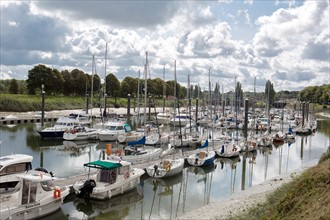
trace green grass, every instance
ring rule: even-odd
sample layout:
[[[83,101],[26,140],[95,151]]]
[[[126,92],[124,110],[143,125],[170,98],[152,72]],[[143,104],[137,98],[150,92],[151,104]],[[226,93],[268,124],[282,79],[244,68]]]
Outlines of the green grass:
[[[322,155],[318,165],[309,169],[299,176],[294,178],[291,182],[285,184],[276,190],[267,197],[267,201],[263,204],[259,204],[252,208],[242,215],[237,215],[231,218],[234,219],[249,219],[253,220],[256,219],[260,220],[287,219],[289,220],[294,219],[318,219],[323,220],[330,219],[330,146],[326,153]]]

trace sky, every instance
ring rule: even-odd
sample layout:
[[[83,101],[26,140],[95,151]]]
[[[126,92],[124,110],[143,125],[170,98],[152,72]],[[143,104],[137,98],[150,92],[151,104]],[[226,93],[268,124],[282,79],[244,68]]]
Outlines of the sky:
[[[173,80],[176,71],[177,81],[184,86],[188,86],[188,74],[190,78],[190,85],[198,85],[204,90],[208,90],[210,73],[212,90],[217,82],[225,93],[235,88],[235,81],[241,83],[243,91],[254,91],[254,82],[256,82],[256,91],[264,91],[267,79],[272,82],[276,92],[283,90],[298,91],[307,86],[316,86],[330,83],[330,55],[329,0],[220,0],[216,1],[156,0],[117,0],[65,0],[14,1],[0,0],[1,16],[0,58],[1,64],[0,79],[27,79],[28,73],[34,66],[41,64],[60,70],[79,69],[91,75],[94,55],[96,65],[94,73],[104,79],[106,74],[113,73],[121,81],[127,76],[135,78],[143,76],[147,51],[149,71],[148,77]]]

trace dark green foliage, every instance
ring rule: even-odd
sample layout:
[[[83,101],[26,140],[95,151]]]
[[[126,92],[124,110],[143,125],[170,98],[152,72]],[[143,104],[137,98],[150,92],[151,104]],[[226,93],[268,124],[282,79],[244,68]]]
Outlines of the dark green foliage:
[[[9,89],[9,93],[14,94],[18,94],[19,87],[17,81],[15,79],[11,79],[13,80],[10,80]]]
[[[303,89],[299,94],[300,101],[310,102],[314,103],[325,104],[330,104],[330,84],[325,84],[321,86],[310,86]]]

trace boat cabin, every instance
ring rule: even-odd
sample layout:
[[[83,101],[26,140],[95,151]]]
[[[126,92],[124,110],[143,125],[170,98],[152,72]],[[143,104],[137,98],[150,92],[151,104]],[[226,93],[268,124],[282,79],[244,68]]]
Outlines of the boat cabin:
[[[125,176],[127,179],[127,174],[129,174],[130,170],[130,164],[129,162],[121,161],[122,162],[117,161],[103,160],[97,160],[99,161],[95,161],[84,164],[85,167],[87,167],[99,169],[98,176],[97,174],[96,182],[101,182],[106,183],[113,184],[117,181],[119,176]]]
[[[0,157],[0,193],[8,192],[16,188],[17,184],[19,183],[19,179],[14,175],[18,174],[23,173],[32,169],[32,163],[33,157],[29,155],[21,154],[13,154],[15,155],[11,155]]]

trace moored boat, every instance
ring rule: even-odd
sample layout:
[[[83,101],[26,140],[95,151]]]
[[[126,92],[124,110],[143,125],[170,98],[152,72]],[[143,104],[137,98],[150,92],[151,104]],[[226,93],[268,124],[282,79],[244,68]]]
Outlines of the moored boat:
[[[98,169],[98,172],[94,174],[89,176],[89,179],[83,181],[79,180],[72,185],[77,195],[86,199],[92,198],[101,200],[110,199],[115,196],[129,191],[135,188],[140,181],[140,177],[144,174],[144,170],[137,168],[132,168],[131,163],[121,159],[115,156],[110,156],[108,160],[98,160],[83,164],[85,168],[86,167]]]
[[[149,176],[155,178],[163,178],[173,176],[178,174],[182,172],[183,170],[184,164],[184,160],[183,158],[179,158],[177,159],[165,159],[161,161],[146,168],[146,171]]]
[[[215,153],[214,151],[202,150],[202,148],[204,148],[208,147],[208,139],[203,146],[199,147],[200,149],[197,153],[191,154],[193,155],[188,156],[187,161],[190,165],[195,166],[207,166],[213,164],[214,164],[215,157]]]
[[[27,174],[17,174],[17,178],[19,178],[21,187],[16,191],[5,196],[1,198],[0,204],[1,208],[0,213],[1,219],[19,220],[24,219],[33,219],[40,218],[54,212],[60,208],[62,203],[64,199],[69,193],[69,188],[66,187],[58,188],[53,185],[51,177],[37,174],[25,173]]]

